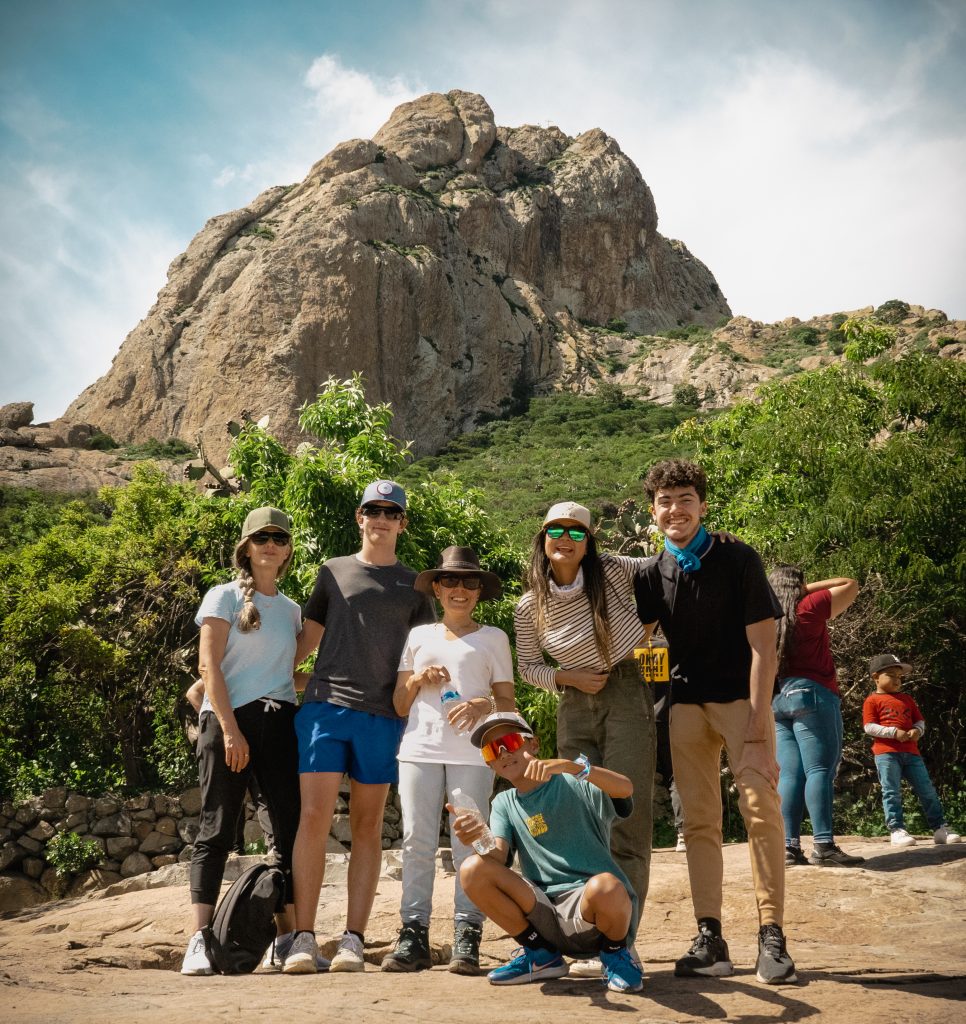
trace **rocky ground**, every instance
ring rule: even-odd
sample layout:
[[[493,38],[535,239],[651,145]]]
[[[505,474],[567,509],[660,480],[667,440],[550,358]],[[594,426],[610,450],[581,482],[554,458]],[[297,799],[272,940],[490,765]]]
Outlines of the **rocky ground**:
[[[747,851],[743,845],[727,847],[725,924],[737,973],[728,979],[674,979],[673,960],[685,950],[693,933],[684,857],[669,851],[655,852],[650,893],[638,947],[647,969],[644,993],[617,996],[595,981],[559,979],[541,985],[496,989],[483,979],[452,976],[442,966],[414,976],[379,973],[377,965],[390,948],[396,927],[400,888],[395,854],[389,854],[368,934],[366,975],[296,976],[257,975],[237,978],[183,978],[177,971],[188,935],[187,896],[176,864],[164,870],[178,885],[140,890],[150,875],[80,898],[6,915],[0,922],[0,987],[5,1019],[24,1024],[44,1022],[161,1022],[203,1020],[339,1018],[356,1022],[403,1019],[441,1022],[504,1018],[523,1024],[551,1019],[656,1021],[735,1020],[748,1024],[815,1019],[857,1024],[910,1021],[920,1024],[961,1019],[966,984],[966,845],[893,850],[884,839],[851,839],[842,845],[868,858],[861,869],[793,868],[788,873],[787,928],[800,979],[799,984],[769,988],[756,983],[753,972],[756,930]],[[344,858],[334,856],[323,893],[316,929],[330,953],[344,913]],[[432,943],[442,962],[449,953],[450,925],[447,906],[452,879],[440,869]],[[509,954],[513,941],[488,924],[483,949],[485,967],[494,966]]]

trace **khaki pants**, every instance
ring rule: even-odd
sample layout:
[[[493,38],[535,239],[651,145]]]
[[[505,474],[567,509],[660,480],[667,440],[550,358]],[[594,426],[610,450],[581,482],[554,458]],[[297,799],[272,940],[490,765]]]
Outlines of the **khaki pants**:
[[[723,746],[733,770],[740,760],[750,708],[748,699],[728,703],[676,704],[671,708],[670,733],[674,773],[684,810],[684,830],[693,907],[697,919],[708,917],[721,921],[723,869],[720,757]],[[739,806],[749,838],[749,849],[760,924],[783,924],[784,896],[784,831],[777,787],[755,771],[747,770],[735,779],[739,793]],[[774,756],[775,736],[773,724],[767,730],[766,745]]]
[[[584,752],[592,763],[625,775],[632,780],[634,808],[629,818],[615,820],[611,835],[611,852],[633,887],[638,898],[638,917],[642,913],[648,886],[653,827],[653,791],[656,755],[656,738],[651,688],[642,682],[639,666],[635,660],[625,659],[613,668],[604,687],[598,694],[587,694],[571,687],[565,688],[560,700],[557,717],[557,743],[560,756],[573,759]]]

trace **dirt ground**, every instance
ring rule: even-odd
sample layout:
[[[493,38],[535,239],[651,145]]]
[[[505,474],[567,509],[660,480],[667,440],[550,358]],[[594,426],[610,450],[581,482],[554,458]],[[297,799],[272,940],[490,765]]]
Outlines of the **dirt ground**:
[[[631,1024],[708,1019],[746,1024],[814,1020],[859,1024],[951,1022],[966,1019],[966,844],[939,848],[923,841],[913,849],[893,850],[886,840],[851,839],[841,845],[868,858],[861,869],[789,868],[785,926],[800,978],[798,984],[766,988],[753,978],[757,928],[746,846],[727,847],[724,924],[737,974],[727,979],[674,979],[672,962],[685,951],[694,932],[684,857],[669,851],[655,851],[648,901],[637,947],[646,967],[645,992],[629,996],[607,992],[599,981],[561,979],[510,988],[491,987],[485,979],[449,975],[444,966],[451,937],[452,876],[439,872],[431,939],[442,965],[415,975],[384,974],[377,970],[398,929],[399,882],[391,865],[381,881],[367,938],[367,974],[186,978],[177,973],[189,932],[186,888],[170,886],[111,896],[96,893],[0,918],[0,1004],[4,1020],[24,1024],[47,1022],[154,1022],[260,1020],[432,1021],[511,1020],[516,1024],[562,1019],[580,1022],[623,1020]],[[317,928],[324,952],[332,953],[344,910],[344,864],[334,863],[322,895]],[[483,964],[490,968],[506,958],[515,943],[489,923],[484,934]]]

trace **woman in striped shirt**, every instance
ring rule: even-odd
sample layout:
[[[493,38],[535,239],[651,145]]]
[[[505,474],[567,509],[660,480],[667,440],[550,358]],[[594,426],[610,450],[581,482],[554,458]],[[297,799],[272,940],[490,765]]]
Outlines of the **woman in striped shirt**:
[[[558,756],[574,759],[584,753],[591,763],[627,775],[634,784],[634,810],[630,817],[614,823],[611,839],[611,852],[637,892],[639,908],[643,908],[647,890],[652,840],[652,798],[656,744],[652,693],[642,682],[640,668],[633,654],[645,631],[637,615],[633,586],[634,573],[652,560],[598,553],[589,509],[569,501],[551,507],[534,542],[526,580],[527,591],[516,606],[514,615],[518,663],[521,676],[530,684],[561,694],[557,714]],[[560,667],[554,668],[545,661],[544,653]]]

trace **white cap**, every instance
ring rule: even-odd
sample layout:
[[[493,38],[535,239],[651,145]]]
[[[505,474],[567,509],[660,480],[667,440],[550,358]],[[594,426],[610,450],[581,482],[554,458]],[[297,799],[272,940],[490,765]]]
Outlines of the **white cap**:
[[[554,504],[548,511],[543,522],[544,527],[556,521],[567,520],[573,520],[580,523],[589,530],[591,529],[591,513],[586,507],[571,501],[565,501]]]

